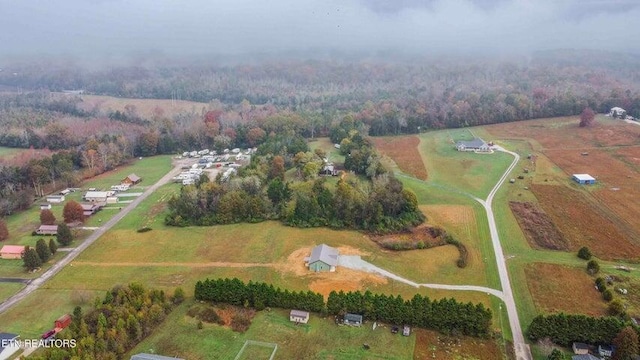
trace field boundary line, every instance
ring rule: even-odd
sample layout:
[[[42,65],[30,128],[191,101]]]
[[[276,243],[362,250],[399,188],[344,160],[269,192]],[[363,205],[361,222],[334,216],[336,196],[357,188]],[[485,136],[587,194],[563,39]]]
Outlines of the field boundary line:
[[[278,344],[274,343],[270,343],[252,340],[246,340],[242,347],[234,359],[235,360],[241,359],[240,358],[247,347],[247,346],[252,345],[273,348],[273,350],[269,358],[269,360],[273,360],[277,351],[278,347]]]

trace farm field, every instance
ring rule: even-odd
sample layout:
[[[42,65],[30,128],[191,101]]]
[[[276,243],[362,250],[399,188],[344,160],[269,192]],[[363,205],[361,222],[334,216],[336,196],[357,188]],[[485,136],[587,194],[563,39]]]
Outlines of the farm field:
[[[585,314],[593,316],[606,316],[607,303],[602,299],[601,293],[594,288],[594,279],[589,276],[583,268],[575,268],[552,264],[538,263],[526,265],[525,270],[527,278],[527,283],[537,309],[542,313],[556,313],[560,312],[576,314]]]
[[[92,95],[79,95],[83,102],[78,105],[81,109],[88,111],[95,109],[105,114],[116,111],[124,112],[127,105],[133,105],[138,115],[147,119],[152,119],[156,113],[161,113],[165,116],[169,117],[184,112],[193,113],[200,115],[202,111],[208,109],[208,104],[190,101],[165,99],[145,99],[119,98],[110,96]]]
[[[427,180],[428,175],[423,161],[418,150],[421,139],[414,135],[409,136],[381,137],[375,137],[371,138],[377,150],[382,154],[392,159],[401,171],[416,178],[423,180]]]
[[[236,333],[226,327],[213,324],[205,324],[203,329],[196,330],[197,321],[186,315],[190,300],[171,313],[167,319],[156,332],[139,344],[130,354],[153,351],[157,353],[171,354],[192,360],[207,359],[233,359],[246,340],[269,342],[279,344],[275,359],[361,359],[365,358],[412,359],[416,338],[415,334],[408,337],[390,333],[388,325],[372,330],[370,322],[359,328],[335,325],[332,318],[322,319],[313,313],[308,324],[296,325],[289,321],[287,311],[281,310],[262,311],[257,313],[248,330],[243,334]],[[370,345],[369,351],[362,348],[365,343]],[[253,358],[259,360],[263,358]]]
[[[637,161],[640,151],[640,126],[634,125],[599,116],[595,125],[591,128],[578,128],[576,118],[564,118],[529,121],[521,126],[509,126],[505,124],[487,126],[485,129],[495,135],[521,138],[530,137],[533,150],[541,152],[548,160],[564,172],[555,172],[555,182],[575,190],[580,190],[582,194],[574,194],[573,198],[582,203],[586,201],[592,212],[605,223],[612,223],[624,237],[635,247],[640,246],[640,204],[636,201],[629,201],[640,196],[640,189],[636,185],[640,177]],[[576,184],[569,179],[572,173],[589,173],[598,179],[596,186],[585,187]],[[637,250],[630,255],[635,256]],[[545,175],[545,181],[550,179]],[[541,201],[543,208],[545,203]]]

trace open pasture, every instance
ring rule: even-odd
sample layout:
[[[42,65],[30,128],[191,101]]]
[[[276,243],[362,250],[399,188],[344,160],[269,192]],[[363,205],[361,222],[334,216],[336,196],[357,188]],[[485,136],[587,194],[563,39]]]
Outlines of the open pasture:
[[[606,315],[607,306],[600,293],[594,288],[594,279],[589,276],[584,269],[567,267],[559,265],[543,263],[534,263],[526,266],[525,270],[528,286],[538,311],[545,313],[555,313],[562,312],[574,314],[584,314],[594,316],[602,316]]]
[[[406,136],[384,137],[372,137],[373,144],[380,153],[392,159],[397,165],[400,170],[407,174],[415,177],[419,179],[426,180],[428,175],[422,158],[418,150],[420,143],[420,138],[414,135]]]

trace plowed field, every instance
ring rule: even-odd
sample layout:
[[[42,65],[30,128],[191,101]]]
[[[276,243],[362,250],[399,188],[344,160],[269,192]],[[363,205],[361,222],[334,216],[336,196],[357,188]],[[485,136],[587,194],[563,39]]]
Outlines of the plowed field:
[[[610,219],[609,214],[590,202],[587,195],[581,192],[568,189],[563,186],[539,185],[533,184],[532,189],[542,207],[556,225],[565,236],[569,243],[569,248],[574,251],[583,246],[588,246],[597,257],[608,260],[617,259],[627,259],[640,257],[640,247],[636,244],[617,227],[615,221]]]
[[[387,156],[395,162],[402,171],[419,179],[426,180],[428,175],[422,159],[418,150],[420,139],[416,136],[402,136],[398,137],[371,138],[375,146],[382,154]]]

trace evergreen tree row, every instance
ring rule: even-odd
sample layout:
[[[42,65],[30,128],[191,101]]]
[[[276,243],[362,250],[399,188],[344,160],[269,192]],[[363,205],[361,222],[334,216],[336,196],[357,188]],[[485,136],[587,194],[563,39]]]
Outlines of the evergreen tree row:
[[[483,304],[461,303],[452,298],[446,298],[438,300],[432,300],[417,293],[411,300],[404,300],[400,295],[396,296],[381,294],[373,294],[368,291],[362,293],[358,291],[345,293],[332,291],[329,296],[327,304],[328,313],[337,315],[349,312],[363,315],[365,319],[373,321],[381,321],[393,324],[403,324],[432,329],[446,334],[465,335],[479,337],[489,337],[492,314],[490,309],[485,308]]]
[[[194,296],[198,300],[210,301],[218,303],[225,303],[238,306],[248,306],[260,310],[266,307],[285,308],[292,308],[314,312],[323,312],[325,307],[323,295],[309,291],[291,292],[288,290],[282,290],[266,283],[255,283],[251,281],[247,284],[236,278],[232,279],[219,279],[200,281],[196,283]]]
[[[326,306],[322,294],[311,292],[291,292],[263,283],[245,283],[236,278],[232,279],[209,279],[197,282],[195,289],[195,299],[200,300],[254,307],[259,310],[268,307],[303,310],[334,315],[341,315],[348,312],[361,314],[369,321],[381,321],[394,324],[403,324],[432,329],[445,333],[481,337],[489,337],[492,314],[490,309],[485,308],[483,304],[460,303],[453,299],[432,300],[419,294],[415,295],[411,300],[405,300],[399,296],[356,292],[331,292]]]
[[[570,315],[561,313],[547,316],[541,315],[534,318],[528,329],[528,335],[531,340],[536,341],[540,339],[547,338],[551,339],[554,343],[570,347],[573,342],[582,342],[592,344],[610,344],[615,336],[626,326],[625,322],[617,317],[601,317],[597,318],[584,315]]]

